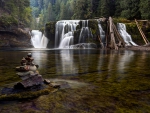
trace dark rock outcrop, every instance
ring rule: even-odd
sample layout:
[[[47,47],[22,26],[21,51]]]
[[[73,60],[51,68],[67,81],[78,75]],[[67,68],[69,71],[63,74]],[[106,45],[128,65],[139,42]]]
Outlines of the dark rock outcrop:
[[[10,29],[2,29],[1,27],[0,32],[0,41],[1,39],[0,44],[0,48],[7,47],[12,47],[10,48],[15,47],[34,47],[31,45],[29,32],[26,31],[20,28],[15,28],[8,30]]]
[[[17,19],[12,16],[7,15],[9,14],[5,15],[6,14],[5,12],[2,16],[0,13],[0,48],[7,47],[33,47],[31,44],[30,40],[31,36],[29,34],[29,29],[27,29],[25,28],[23,23],[18,23]],[[1,10],[0,12],[4,12],[4,10]]]
[[[49,40],[48,46],[46,47],[50,48],[54,48],[55,44],[55,26],[56,22],[50,22],[46,24],[45,28],[46,36]]]

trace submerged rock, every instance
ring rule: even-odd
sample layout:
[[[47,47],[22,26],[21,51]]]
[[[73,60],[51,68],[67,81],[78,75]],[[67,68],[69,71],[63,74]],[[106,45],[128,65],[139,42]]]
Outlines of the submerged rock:
[[[72,45],[69,47],[73,49],[78,49],[91,48],[97,48],[97,45],[94,43],[78,43],[80,44]]]
[[[50,84],[52,82],[50,80],[46,79],[44,79],[44,83],[46,84]]]
[[[60,88],[61,86],[61,84],[55,82],[50,84],[53,88]]]

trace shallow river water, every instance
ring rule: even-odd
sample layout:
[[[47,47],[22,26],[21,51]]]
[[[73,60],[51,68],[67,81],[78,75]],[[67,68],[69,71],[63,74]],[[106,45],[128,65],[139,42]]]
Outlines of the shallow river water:
[[[118,51],[112,50],[79,49],[75,50],[70,50],[66,49],[62,50],[56,49],[48,50],[38,50],[34,49],[32,50],[0,50],[0,89],[14,83],[19,81],[20,79],[15,73],[15,67],[20,65],[21,57],[26,57],[27,53],[31,52],[34,59],[34,63],[39,65],[39,71],[43,78],[51,79],[70,80],[74,81],[74,82],[87,84],[80,87],[80,83],[77,87],[73,87],[61,89],[54,93],[48,95],[44,95],[39,97],[35,99],[24,101],[20,101],[0,102],[0,113],[116,113],[126,113],[124,112],[133,113],[146,113],[150,112],[150,52],[133,51],[123,50]]]

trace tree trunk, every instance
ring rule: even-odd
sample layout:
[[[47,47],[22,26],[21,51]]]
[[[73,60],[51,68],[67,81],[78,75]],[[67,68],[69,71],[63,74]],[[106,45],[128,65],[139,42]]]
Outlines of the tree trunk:
[[[110,16],[109,18],[109,23],[110,27],[109,25],[110,31],[110,47],[113,49],[118,50],[118,48],[116,44],[114,35],[113,26],[112,18]]]

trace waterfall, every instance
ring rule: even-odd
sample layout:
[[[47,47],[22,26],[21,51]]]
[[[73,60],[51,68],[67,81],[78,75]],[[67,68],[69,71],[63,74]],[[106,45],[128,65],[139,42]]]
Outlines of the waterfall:
[[[98,19],[98,26],[100,34],[100,38],[101,38],[103,44],[105,44],[105,32],[102,28],[100,21]]]
[[[130,35],[127,33],[125,24],[121,23],[118,23],[117,28],[118,26],[118,30],[120,34],[124,40],[126,44],[126,46],[131,46],[131,45],[135,46],[139,46],[137,44],[132,41],[131,35]]]
[[[82,20],[82,26],[80,34],[78,43],[84,43],[87,39],[88,41],[90,37],[93,37],[92,33],[88,26],[88,20]]]
[[[31,42],[35,49],[36,48],[46,48],[48,43],[48,39],[46,38],[44,34],[42,36],[42,32],[41,32],[38,30],[32,30],[30,34],[31,34]]]
[[[56,26],[55,33],[55,48],[60,47],[58,48],[62,48],[67,47],[68,48],[70,43],[73,43],[69,41],[72,41],[73,37],[74,37],[73,34],[76,29],[76,26],[79,25],[79,20],[62,20],[57,22],[55,28]]]
[[[69,45],[73,44],[73,32],[69,31],[71,32],[66,33],[63,37],[64,37],[60,43],[59,48],[69,48]]]
[[[55,48],[70,48],[71,46],[74,47],[73,44],[74,46],[74,31],[76,31],[76,28],[79,24],[81,29],[79,36],[79,38],[75,40],[81,45],[87,45],[83,43],[88,43],[90,40],[90,38],[93,38],[93,35],[90,28],[88,26],[88,22],[90,21],[86,20],[60,20],[62,21],[58,21],[55,26],[56,30],[55,28]],[[98,21],[98,25],[100,33],[100,37],[101,37],[103,43],[105,43],[105,33],[102,28],[100,22],[101,21]],[[78,23],[81,22],[80,24]]]

